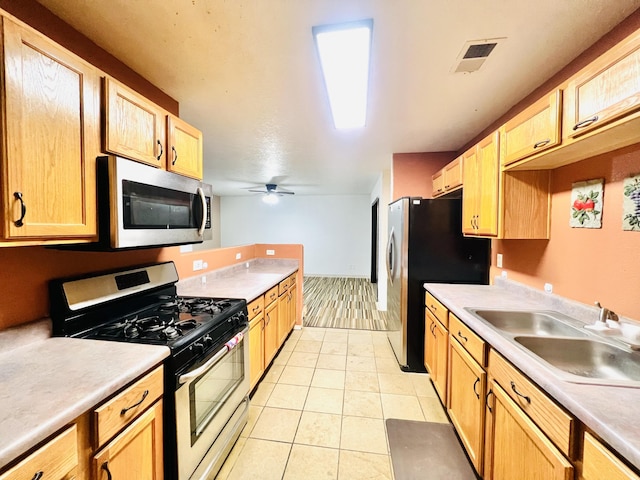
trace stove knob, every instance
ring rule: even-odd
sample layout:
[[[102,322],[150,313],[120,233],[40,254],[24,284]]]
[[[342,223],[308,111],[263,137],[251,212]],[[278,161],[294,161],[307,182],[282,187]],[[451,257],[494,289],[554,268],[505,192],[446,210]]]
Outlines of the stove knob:
[[[206,347],[210,347],[213,343],[213,340],[211,336],[207,334],[207,335],[204,336],[202,340],[203,342]]]
[[[204,353],[205,348],[203,344],[199,342],[194,342],[190,348],[193,351],[195,351],[195,353],[200,354]]]

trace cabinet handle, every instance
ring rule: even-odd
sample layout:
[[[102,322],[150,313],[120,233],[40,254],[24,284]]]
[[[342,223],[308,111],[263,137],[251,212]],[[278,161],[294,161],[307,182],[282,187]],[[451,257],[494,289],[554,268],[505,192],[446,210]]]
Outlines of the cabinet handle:
[[[43,477],[44,473],[43,471],[37,471],[32,478],[32,480],[39,480]]]
[[[493,411],[491,406],[489,403],[489,397],[494,394],[493,393],[491,389],[490,389],[487,394],[485,399],[485,403],[488,410],[492,413]]]
[[[468,338],[462,335],[461,331],[458,331],[458,337],[462,338],[466,344],[467,340],[468,342]]]
[[[531,401],[530,397],[520,393],[517,389],[515,384],[512,380],[510,383],[512,391],[517,395],[520,397],[521,397],[526,400],[529,405],[531,402]]]
[[[160,140],[158,138],[157,143],[160,148],[160,152],[157,157],[156,157],[159,162],[163,154],[164,153],[162,144]]]
[[[260,307],[261,306],[257,305],[252,309],[252,313],[253,311],[254,313],[258,311],[259,311]]]
[[[595,122],[599,119],[598,115],[594,115],[594,116],[588,119],[586,119],[574,125],[573,130],[575,131],[581,128],[583,128],[588,126]]]
[[[270,316],[267,312],[267,321],[265,325],[265,327],[268,326],[271,320],[270,317]]]
[[[430,330],[433,336],[436,337],[435,330],[436,326],[435,322],[432,322],[432,326],[431,326]]]
[[[174,146],[172,146],[173,158],[172,165],[175,165],[177,161],[178,157],[177,151],[176,150]]]
[[[533,148],[536,149],[544,146],[550,143],[550,139],[545,139],[547,140],[540,141],[534,144]]]
[[[142,398],[136,403],[128,407],[122,409],[120,413],[121,416],[126,414],[127,411],[136,407],[143,403],[149,393],[149,390],[145,390],[142,395]]]
[[[107,474],[107,480],[112,480],[112,475],[109,469],[108,465],[108,461],[107,461],[102,464],[101,469],[105,471]]]
[[[473,385],[473,390],[478,400],[480,398],[479,394],[476,390],[476,385],[480,382],[480,378],[477,378]]]
[[[20,201],[21,209],[21,214],[20,218],[16,221],[14,221],[14,225],[17,227],[21,227],[24,225],[23,220],[26,214],[26,204],[24,203],[23,196],[21,192],[14,192],[14,198],[19,201]]]

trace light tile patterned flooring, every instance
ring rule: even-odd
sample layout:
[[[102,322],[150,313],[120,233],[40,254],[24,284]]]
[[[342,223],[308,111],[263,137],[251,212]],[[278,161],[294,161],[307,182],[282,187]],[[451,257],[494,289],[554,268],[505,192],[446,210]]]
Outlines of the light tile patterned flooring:
[[[388,418],[442,422],[449,422],[426,374],[406,373],[400,370],[387,340],[386,332],[306,327],[292,333],[258,387],[251,401],[248,423],[217,478],[223,480],[255,479],[266,480],[299,480],[333,479],[344,480],[375,479],[393,479],[392,469],[384,420]]]

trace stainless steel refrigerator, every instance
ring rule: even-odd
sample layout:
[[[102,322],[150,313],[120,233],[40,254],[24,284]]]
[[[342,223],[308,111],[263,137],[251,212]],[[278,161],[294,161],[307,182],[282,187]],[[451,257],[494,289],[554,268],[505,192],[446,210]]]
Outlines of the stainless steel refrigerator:
[[[386,256],[388,279],[387,289],[388,337],[401,369],[407,371],[424,372],[424,324],[425,292],[423,284],[427,282],[448,283],[487,284],[489,277],[490,239],[463,237],[461,230],[461,199],[438,199],[402,198],[389,205],[388,228],[388,240]]]

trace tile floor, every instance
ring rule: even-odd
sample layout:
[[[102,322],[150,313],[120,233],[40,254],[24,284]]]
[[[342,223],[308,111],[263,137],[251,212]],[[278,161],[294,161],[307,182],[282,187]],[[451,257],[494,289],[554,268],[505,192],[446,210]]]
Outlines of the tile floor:
[[[384,332],[306,327],[292,332],[252,397],[248,422],[217,478],[221,480],[257,479],[264,480],[332,479],[345,480],[374,479],[393,479],[384,419],[389,418],[449,422],[426,374],[406,373],[400,370]]]

